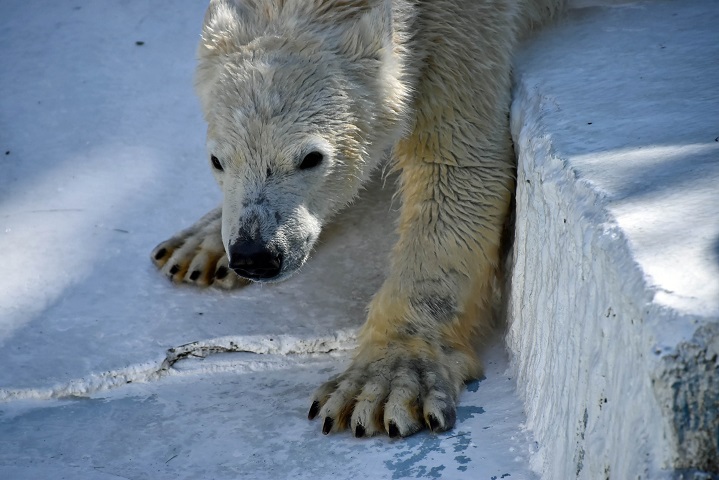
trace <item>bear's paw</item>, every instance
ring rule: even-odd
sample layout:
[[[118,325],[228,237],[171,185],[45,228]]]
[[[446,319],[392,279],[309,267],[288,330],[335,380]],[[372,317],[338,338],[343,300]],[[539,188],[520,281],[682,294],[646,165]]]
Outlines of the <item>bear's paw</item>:
[[[221,236],[221,208],[217,208],[206,215],[195,224],[156,246],[151,253],[151,259],[164,275],[176,283],[186,283],[202,287],[211,286],[227,289],[248,285],[249,281],[239,276],[229,268]]]
[[[454,426],[456,419],[456,403],[463,381],[460,374],[462,358],[457,352],[447,353],[440,348],[419,349],[410,343],[393,342],[383,347],[364,346],[346,371],[322,385],[315,393],[308,417],[312,419],[318,416],[322,421],[322,432],[326,434],[350,428],[355,437],[362,437],[385,433],[392,437],[405,437],[426,428],[436,432],[446,431]]]

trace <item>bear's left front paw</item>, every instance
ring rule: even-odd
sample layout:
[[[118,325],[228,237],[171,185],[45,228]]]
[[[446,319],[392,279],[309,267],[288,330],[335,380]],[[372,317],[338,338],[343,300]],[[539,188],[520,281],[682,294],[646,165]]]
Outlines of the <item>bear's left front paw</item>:
[[[426,427],[437,433],[453,428],[456,418],[456,401],[463,382],[463,356],[456,353],[447,355],[440,349],[423,349],[419,351],[411,346],[394,343],[382,348],[365,346],[355,359],[346,372],[327,382],[315,392],[308,416],[311,420],[319,415],[323,422],[322,431],[326,434],[350,427],[355,437],[371,436],[380,432],[385,432],[391,437],[408,436]]]

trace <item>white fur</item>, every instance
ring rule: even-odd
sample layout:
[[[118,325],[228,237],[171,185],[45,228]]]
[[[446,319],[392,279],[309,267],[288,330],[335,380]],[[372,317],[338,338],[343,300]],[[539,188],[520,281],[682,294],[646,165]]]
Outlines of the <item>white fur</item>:
[[[208,125],[207,140],[208,158],[216,157],[222,168],[213,168],[224,198],[221,210],[196,226],[157,247],[152,256],[173,280],[194,282],[220,275],[220,283],[235,285],[235,277],[225,276],[227,261],[218,246],[220,235],[225,249],[247,237],[282,255],[282,269],[273,282],[293,274],[307,259],[324,223],[352,200],[387,151],[392,150],[393,168],[401,172],[398,194],[402,201],[398,242],[392,254],[390,275],[372,303],[355,360],[346,373],[317,390],[310,416],[323,416],[325,433],[350,426],[359,437],[386,430],[390,435],[408,435],[425,426],[442,431],[454,425],[457,396],[463,381],[478,375],[481,368],[474,352],[474,339],[488,329],[492,278],[497,269],[500,238],[514,184],[514,159],[508,126],[511,55],[521,35],[562,8],[563,0],[236,0],[212,0],[206,15],[198,55],[197,90]],[[313,168],[298,168],[309,152],[320,152],[324,160]]]

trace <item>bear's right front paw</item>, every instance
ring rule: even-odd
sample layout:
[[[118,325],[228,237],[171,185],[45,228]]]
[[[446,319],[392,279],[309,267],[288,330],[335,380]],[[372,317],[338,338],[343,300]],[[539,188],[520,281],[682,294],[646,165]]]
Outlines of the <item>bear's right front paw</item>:
[[[212,286],[227,289],[248,285],[250,281],[240,277],[229,268],[227,258],[223,249],[221,253],[203,248],[201,244],[192,246],[192,242],[177,245],[175,237],[159,244],[152,252],[151,257],[154,263],[161,271],[165,275],[176,283],[187,283],[202,287]]]
[[[176,283],[187,283],[203,287],[211,285],[216,287],[228,289],[247,285],[251,282],[239,276],[229,268],[228,261],[220,235],[220,218],[205,224],[198,224],[157,245],[151,255],[152,260],[162,273]]]

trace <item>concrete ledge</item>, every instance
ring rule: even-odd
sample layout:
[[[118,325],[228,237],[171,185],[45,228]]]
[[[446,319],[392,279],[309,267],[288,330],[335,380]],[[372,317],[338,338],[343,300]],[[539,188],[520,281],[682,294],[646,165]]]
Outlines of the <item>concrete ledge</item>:
[[[516,235],[513,247],[508,342],[531,429],[541,447],[533,466],[549,479],[590,478],[707,478],[719,472],[719,180],[719,11],[713,1],[696,0],[685,2],[658,2],[590,7],[572,10],[564,22],[543,32],[517,59],[515,97],[512,109],[512,131],[519,159]]]

